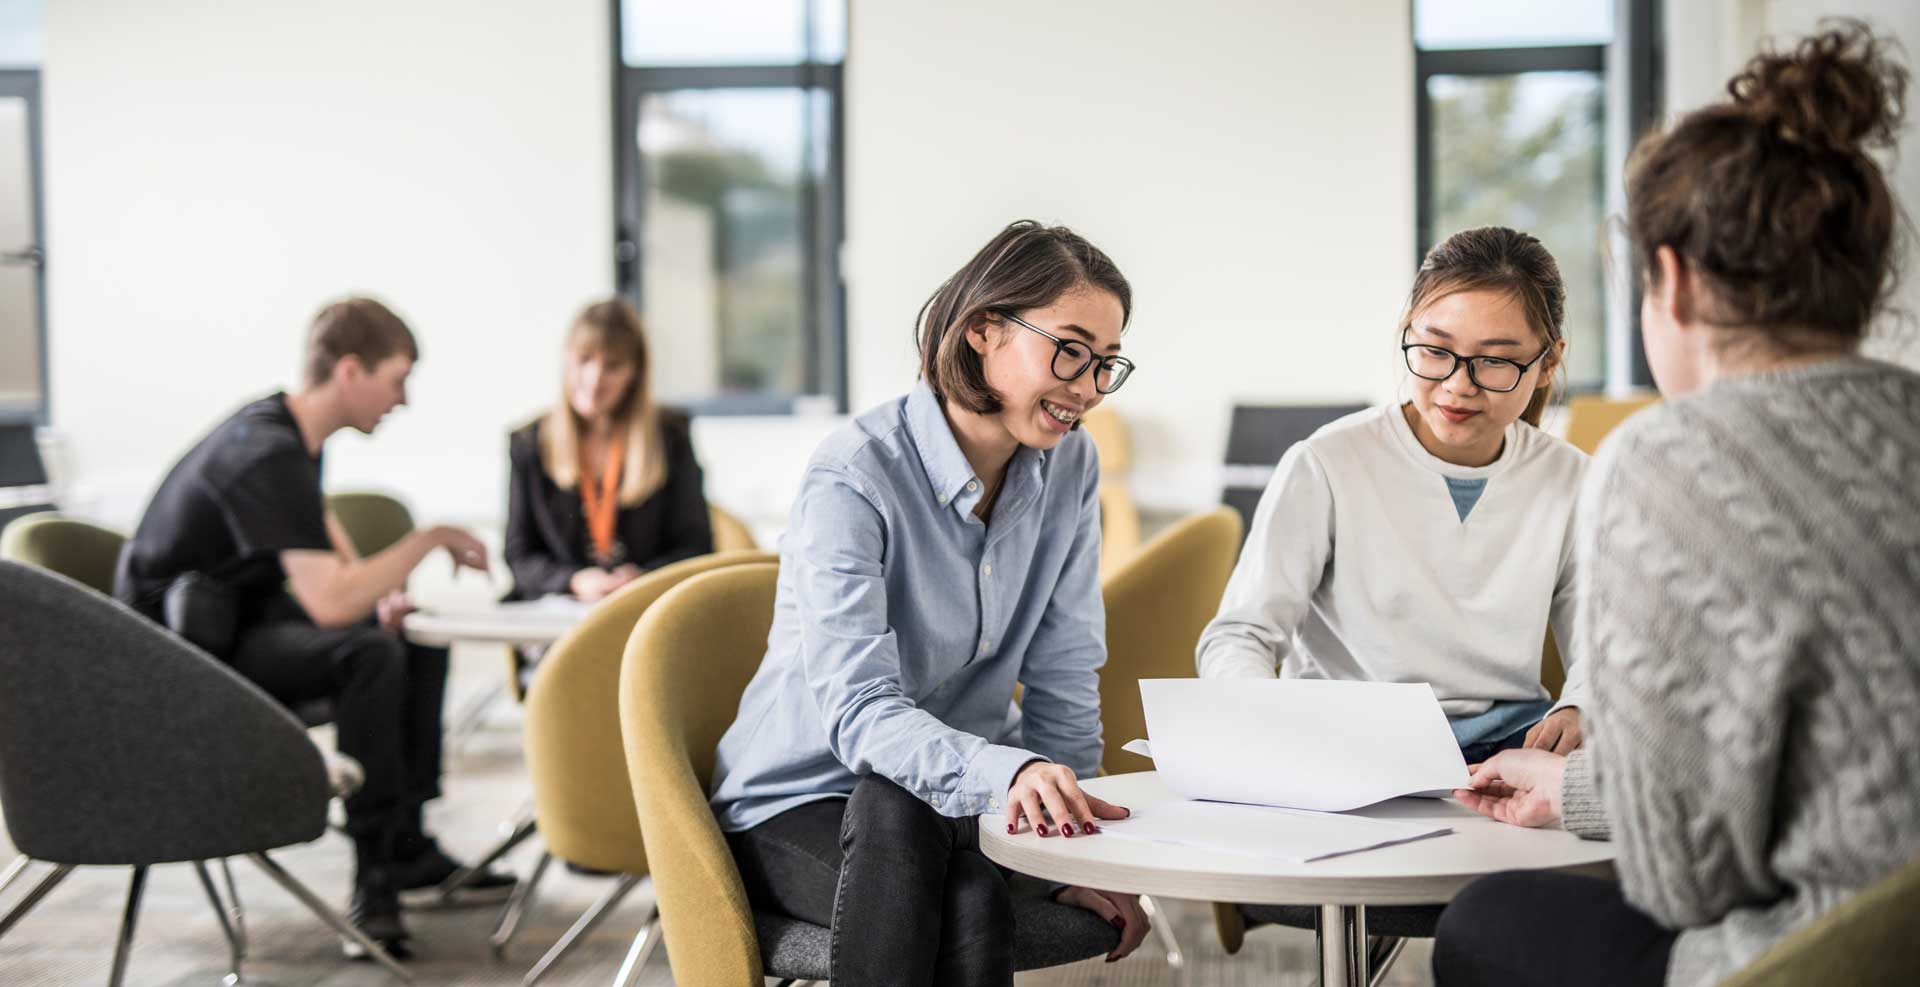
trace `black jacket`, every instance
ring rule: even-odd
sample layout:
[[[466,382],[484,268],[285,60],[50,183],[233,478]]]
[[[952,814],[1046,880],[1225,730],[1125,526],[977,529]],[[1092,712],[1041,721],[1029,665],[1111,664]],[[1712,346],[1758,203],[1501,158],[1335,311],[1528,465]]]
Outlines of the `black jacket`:
[[[561,490],[542,466],[539,450],[540,420],[519,429],[510,436],[511,477],[504,555],[516,583],[510,598],[527,599],[568,591],[572,574],[591,565],[587,527],[578,489]],[[703,493],[702,471],[694,455],[687,415],[662,408],[658,417],[668,468],[663,486],[638,505],[619,508],[614,538],[625,547],[627,559],[646,571],[713,550],[710,519]]]

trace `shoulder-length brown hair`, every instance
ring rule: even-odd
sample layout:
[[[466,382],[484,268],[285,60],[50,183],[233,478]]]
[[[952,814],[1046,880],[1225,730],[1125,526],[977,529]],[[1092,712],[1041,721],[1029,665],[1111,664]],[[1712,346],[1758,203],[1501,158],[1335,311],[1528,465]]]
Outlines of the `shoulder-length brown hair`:
[[[568,351],[600,354],[609,362],[632,365],[634,372],[630,387],[614,408],[615,433],[624,432],[625,451],[617,501],[623,506],[636,506],[663,486],[667,477],[658,410],[651,393],[649,354],[642,318],[629,302],[616,298],[590,304],[578,314],[564,342]],[[586,425],[568,401],[563,369],[560,397],[544,418],[539,441],[542,466],[560,489],[575,489],[580,481],[580,437]]]
[[[916,339],[920,355],[920,372],[936,396],[978,414],[994,415],[1003,408],[1000,398],[987,383],[980,355],[966,342],[965,333],[979,321],[1000,324],[1001,314],[1048,306],[1073,289],[1094,288],[1111,292],[1122,305],[1124,329],[1131,312],[1131,286],[1110,258],[1083,237],[1063,226],[1046,226],[1031,220],[1018,220],[1004,228],[938,288],[921,309],[916,321]]]

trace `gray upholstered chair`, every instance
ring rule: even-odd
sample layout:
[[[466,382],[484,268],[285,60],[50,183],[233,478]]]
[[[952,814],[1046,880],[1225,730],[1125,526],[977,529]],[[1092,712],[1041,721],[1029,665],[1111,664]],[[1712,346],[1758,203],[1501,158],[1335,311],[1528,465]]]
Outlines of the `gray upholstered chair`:
[[[325,831],[330,788],[327,766],[300,724],[272,699],[215,660],[132,611],[61,575],[9,560],[0,565],[0,703],[0,809],[10,836],[25,858],[54,865],[0,921],[2,936],[77,866],[131,866],[133,875],[109,983],[122,983],[148,866],[192,861],[228,933],[236,977],[245,949],[244,929],[230,919],[202,862],[246,855],[330,926],[404,979],[406,971],[267,855],[273,849],[311,841]],[[3,876],[9,884],[26,868],[23,859]]]

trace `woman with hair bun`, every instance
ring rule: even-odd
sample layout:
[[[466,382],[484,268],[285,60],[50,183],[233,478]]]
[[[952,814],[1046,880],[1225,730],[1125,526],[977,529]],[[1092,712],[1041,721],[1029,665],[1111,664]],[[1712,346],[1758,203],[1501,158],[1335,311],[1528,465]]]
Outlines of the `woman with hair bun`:
[[[1520,826],[1552,825],[1618,844],[1618,881],[1518,871],[1484,878],[1458,895],[1441,918],[1433,965],[1439,984],[1684,985],[1720,983],[1785,937],[1920,855],[1920,650],[1920,374],[1860,356],[1860,346],[1895,283],[1902,214],[1871,151],[1893,147],[1909,75],[1865,25],[1836,23],[1787,52],[1758,55],[1729,85],[1730,99],[1699,110],[1640,142],[1628,165],[1628,228],[1644,289],[1642,324],[1650,364],[1667,403],[1631,419],[1602,447],[1583,488],[1575,551],[1583,577],[1575,651],[1591,663],[1586,746],[1566,757],[1534,749],[1501,753],[1479,767],[1460,799],[1485,814]]]

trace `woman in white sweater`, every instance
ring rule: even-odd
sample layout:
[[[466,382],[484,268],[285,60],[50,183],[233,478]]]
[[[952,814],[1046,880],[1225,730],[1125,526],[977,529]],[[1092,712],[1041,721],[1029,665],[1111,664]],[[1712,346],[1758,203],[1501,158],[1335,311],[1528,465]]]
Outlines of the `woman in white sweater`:
[[[1323,428],[1285,454],[1264,494],[1220,609],[1200,640],[1196,662],[1201,677],[1287,677],[1432,684],[1470,763],[1522,744],[1566,752],[1578,747],[1585,669],[1573,661],[1557,705],[1540,683],[1541,650],[1549,625],[1567,657],[1574,598],[1573,509],[1588,459],[1582,452],[1536,427],[1568,345],[1562,335],[1565,289],[1554,259],[1536,237],[1491,226],[1457,233],[1430,250],[1417,274],[1397,341],[1407,364],[1407,401],[1350,415]]]

